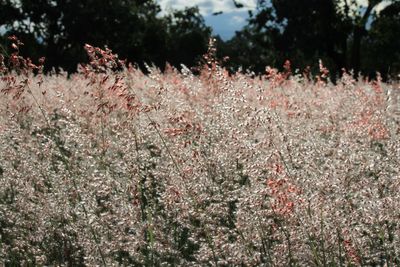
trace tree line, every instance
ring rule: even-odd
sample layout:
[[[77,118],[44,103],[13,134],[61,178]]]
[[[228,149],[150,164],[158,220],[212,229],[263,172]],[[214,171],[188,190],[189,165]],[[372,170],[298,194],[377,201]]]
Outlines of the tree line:
[[[84,0],[80,1],[68,0],[0,0],[0,41],[3,51],[7,49],[7,36],[16,35],[26,44],[21,52],[34,60],[42,56],[46,57],[46,70],[62,68],[70,72],[75,71],[78,63],[88,61],[83,47],[85,43],[101,47],[107,46],[123,58],[135,63],[141,68],[145,62],[163,69],[167,62],[178,68],[183,64],[189,67],[196,66],[208,47],[208,41],[212,34],[212,29],[206,25],[204,19],[196,7],[172,11],[162,17],[160,7],[155,0]],[[216,35],[219,58],[230,57],[224,64],[232,71],[243,69],[261,73],[265,71],[265,66],[281,68],[286,60],[290,60],[293,68],[300,72],[307,68],[316,70],[320,58],[330,70],[333,78],[339,76],[343,69],[352,70],[355,76],[359,74],[373,76],[378,70],[385,78],[394,78],[400,71],[400,1],[376,0],[369,0],[365,6],[354,0],[258,0],[256,9],[250,12],[246,27],[236,33],[232,39],[224,41]],[[239,0],[232,0],[237,8],[244,8]]]

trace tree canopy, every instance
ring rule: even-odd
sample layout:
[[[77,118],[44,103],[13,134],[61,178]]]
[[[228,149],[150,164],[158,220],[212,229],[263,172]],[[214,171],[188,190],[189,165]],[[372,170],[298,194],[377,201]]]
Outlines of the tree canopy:
[[[262,56],[252,58],[259,59],[247,62],[248,58],[241,63],[248,67],[252,65],[258,70],[269,63],[283,63],[287,59],[291,60],[295,67],[303,68],[314,65],[321,59],[332,70],[334,75],[338,74],[342,69],[353,70],[356,76],[360,70],[365,74],[370,74],[374,71],[380,71],[384,75],[400,71],[398,63],[400,59],[398,49],[399,39],[395,36],[400,34],[400,24],[399,1],[369,0],[366,6],[362,6],[355,0],[300,0],[296,1],[286,0],[259,0],[255,14],[251,14],[248,25],[230,41],[235,51],[231,54],[238,54],[238,50],[249,51]],[[240,40],[245,36],[250,41],[245,44]]]
[[[207,50],[208,39],[212,36],[212,29],[207,26],[197,7],[178,10],[162,15],[160,7],[155,0],[84,0],[80,1],[66,0],[0,0],[0,42],[5,46],[5,36],[13,34],[17,35],[25,44],[23,52],[33,58],[46,57],[46,69],[61,68],[75,72],[77,63],[86,61],[86,55],[83,47],[85,43],[101,47],[108,46],[122,58],[141,65],[146,62],[163,68],[167,62],[176,66],[183,64],[192,67]],[[333,76],[339,75],[343,69],[353,70],[356,76],[359,71],[370,76],[379,70],[383,76],[390,76],[400,72],[399,34],[400,30],[400,0],[369,0],[363,7],[357,0],[258,0],[257,9],[251,12],[247,25],[230,40],[226,41],[219,39],[218,46],[221,57],[230,56],[228,67],[234,70],[240,67],[262,73],[266,66],[281,67],[286,60],[290,60],[294,68],[304,69],[308,66],[317,67],[320,58],[330,70]],[[243,1],[236,0],[232,3],[238,8],[244,8]]]
[[[117,53],[120,57],[139,64],[146,62],[163,67],[167,61],[175,63],[179,62],[191,65],[195,64],[198,56],[207,51],[207,44],[212,30],[206,26],[197,8],[189,8],[185,10],[175,12],[163,17],[158,16],[161,10],[154,0],[85,0],[81,1],[65,0],[22,0],[18,6],[9,0],[1,0],[2,12],[6,13],[0,22],[10,31],[6,33],[18,35],[24,41],[27,53],[31,56],[45,56],[47,67],[62,67],[69,71],[75,71],[77,63],[86,61],[86,55],[83,47],[85,43],[101,47],[107,46]]]

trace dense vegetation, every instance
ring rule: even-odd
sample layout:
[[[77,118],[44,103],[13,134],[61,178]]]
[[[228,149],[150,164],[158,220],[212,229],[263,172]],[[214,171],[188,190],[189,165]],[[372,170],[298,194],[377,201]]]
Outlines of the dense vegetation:
[[[19,54],[20,41],[11,36],[14,52],[0,62],[0,265],[5,266],[400,266],[400,117],[398,88],[380,81],[355,80],[345,71],[335,86],[329,80],[328,70],[320,63],[318,76],[294,74],[288,61],[283,72],[268,67],[266,75],[257,78],[241,73],[231,75],[217,62],[212,42],[197,76],[185,67],[180,71],[168,66],[163,74],[157,68],[149,68],[147,76],[133,66],[127,66],[109,51],[85,45],[90,61],[69,77],[64,72],[42,75],[43,59],[36,65]]]

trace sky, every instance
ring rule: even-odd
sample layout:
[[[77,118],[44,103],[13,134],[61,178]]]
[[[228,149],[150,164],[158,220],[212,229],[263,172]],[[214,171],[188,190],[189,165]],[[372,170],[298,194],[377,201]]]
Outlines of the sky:
[[[256,6],[257,0],[237,0],[237,2],[242,4],[245,6],[239,9],[235,7],[233,0],[158,0],[158,1],[164,13],[171,9],[183,9],[189,6],[198,6],[201,14],[204,18],[207,25],[212,27],[214,34],[220,35],[223,40],[227,40],[234,36],[235,32],[241,29],[247,23],[248,13],[249,10],[255,10]],[[213,13],[222,11],[223,13],[216,16],[212,15]]]
[[[228,40],[234,36],[235,32],[240,30],[247,24],[248,14],[248,10],[254,11],[256,8],[257,0],[236,0],[237,3],[243,4],[244,7],[239,9],[235,7],[233,0],[156,0],[160,5],[164,13],[172,9],[184,9],[185,7],[198,6],[201,14],[204,18],[207,25],[213,28],[213,34],[219,35],[224,40]],[[378,12],[390,3],[390,0],[384,0],[376,9]],[[368,0],[356,0],[360,5],[365,6],[368,4]],[[223,11],[221,15],[214,16],[213,13]],[[4,29],[0,28],[0,33],[4,32]]]
[[[236,31],[240,30],[244,26],[246,25],[246,21],[248,17],[248,11],[256,9],[257,0],[237,0],[235,1],[244,5],[244,7],[239,9],[234,7],[234,0],[157,0],[164,13],[171,9],[183,9],[189,6],[199,6],[200,12],[203,16],[207,25],[213,27],[213,33],[220,35],[223,40],[227,40],[233,37]],[[386,6],[390,1],[388,0],[383,2],[376,8],[378,12]],[[368,4],[368,0],[356,0],[360,5],[365,6]],[[211,13],[223,11],[222,15],[215,16]]]

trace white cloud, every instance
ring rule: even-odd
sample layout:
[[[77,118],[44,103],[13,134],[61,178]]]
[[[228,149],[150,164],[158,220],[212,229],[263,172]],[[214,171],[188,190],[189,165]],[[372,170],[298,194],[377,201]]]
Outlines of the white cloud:
[[[243,16],[239,16],[235,15],[234,17],[233,15],[230,19],[230,24],[233,25],[242,25],[246,20]]]
[[[375,7],[375,10],[379,12],[380,11],[392,2],[391,0],[385,0],[383,1],[376,6],[378,7]],[[361,5],[362,6],[366,7],[368,6],[369,0],[357,0],[357,3]]]
[[[386,7],[391,4],[392,1],[390,0],[384,0],[375,7],[374,10],[376,12],[379,14],[380,10],[381,11]],[[357,5],[356,5],[351,7],[351,9],[355,14],[357,11],[357,6],[358,5],[363,7],[367,7],[369,2],[369,0],[356,0],[357,3]],[[344,6],[344,1],[342,3]]]
[[[237,0],[235,1],[243,5],[244,7],[240,9],[236,8],[233,0],[157,0],[161,7],[164,13],[172,9],[183,9],[186,7],[198,6],[202,15],[207,16],[213,13],[222,11],[226,14],[231,13],[241,12],[249,10],[255,10],[258,0]],[[354,13],[357,13],[357,6],[367,7],[369,0],[356,0],[357,4],[351,8]],[[378,13],[393,1],[389,0],[383,0],[376,8],[375,6],[375,11]],[[342,0],[343,5],[345,0]]]
[[[384,9],[386,7],[391,4],[391,1],[384,1],[379,4],[378,5],[375,9],[378,13]]]
[[[209,15],[214,12],[218,12],[223,11],[221,12],[228,13],[237,12],[240,10],[246,9],[247,10],[256,8],[257,0],[237,0],[237,2],[242,4],[245,6],[241,9],[237,9],[234,4],[233,0],[157,0],[163,10],[167,11],[171,9],[182,9],[189,6],[198,6],[202,15],[205,16]]]

